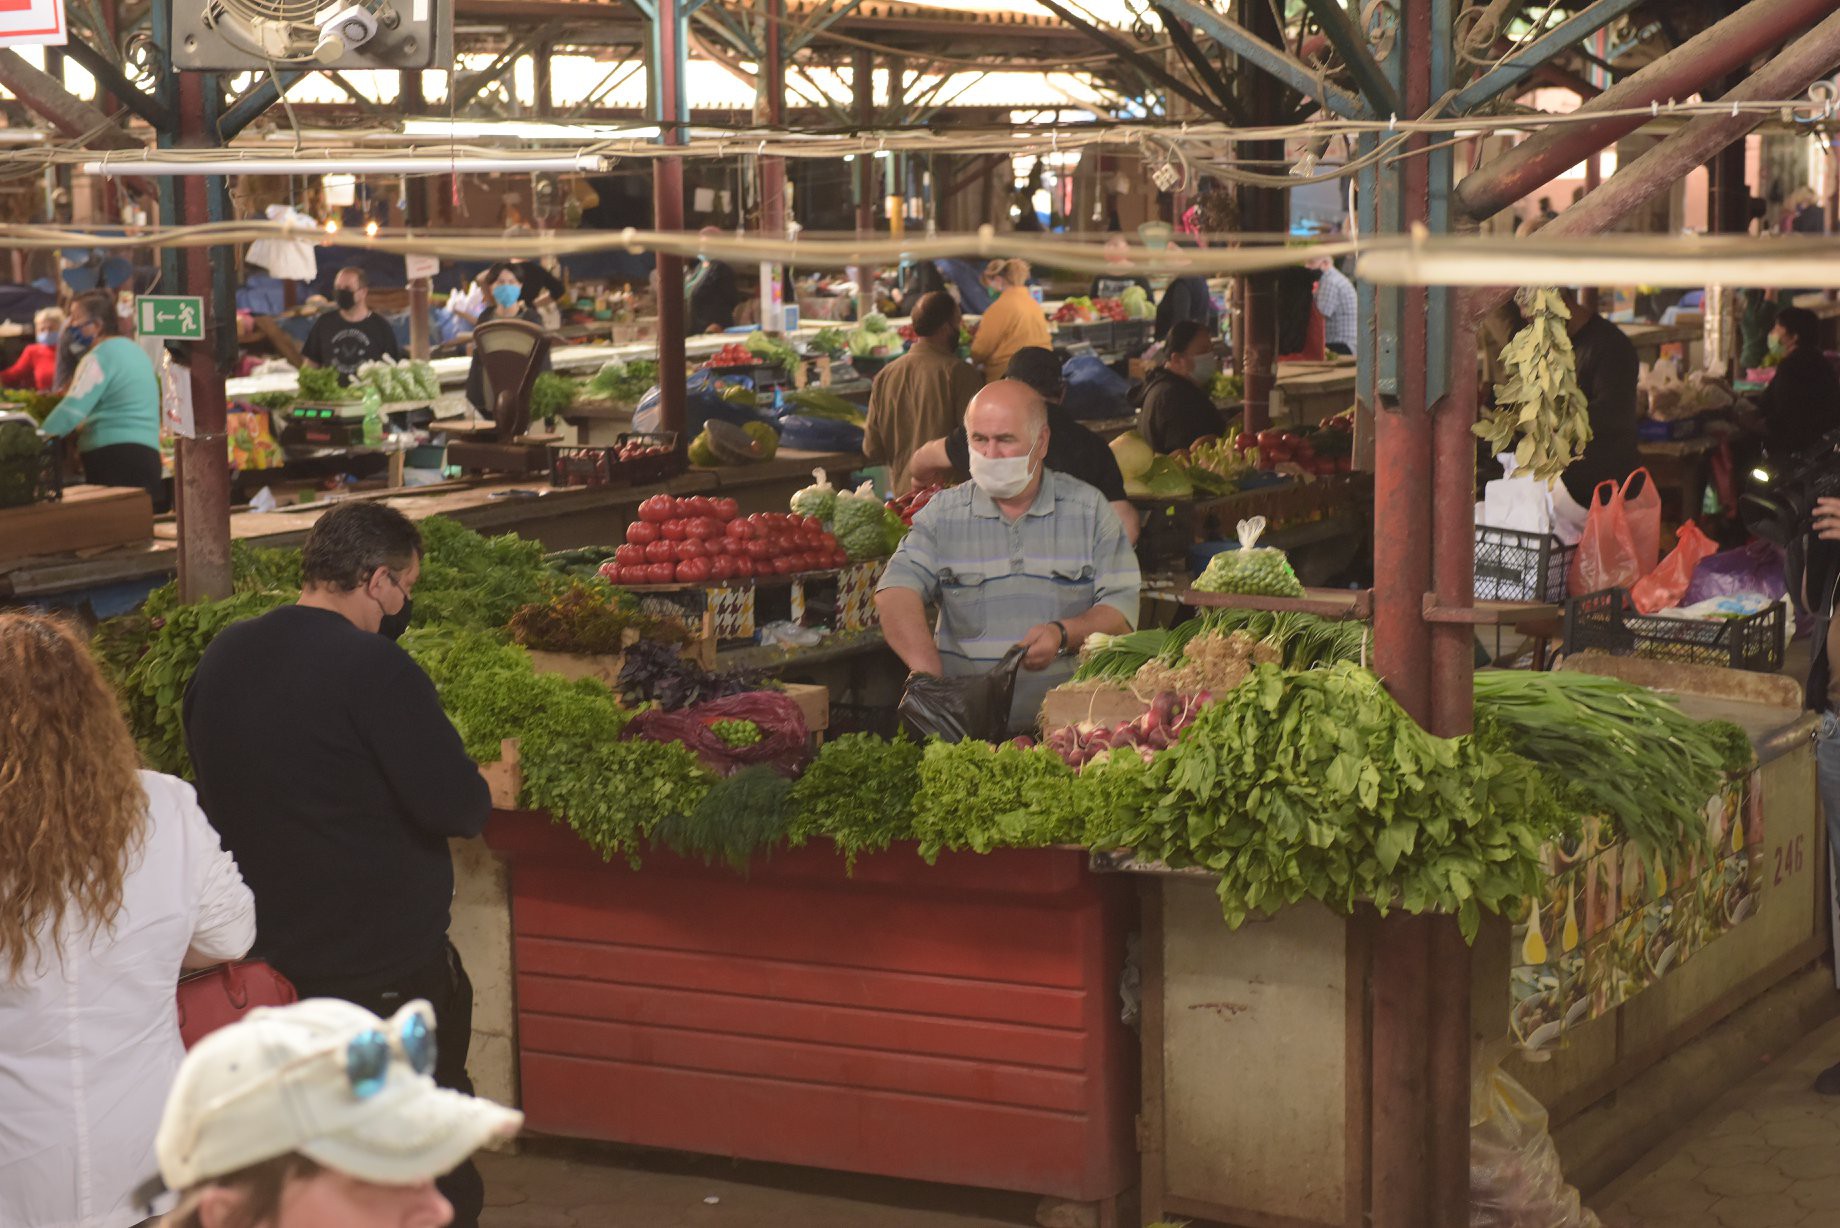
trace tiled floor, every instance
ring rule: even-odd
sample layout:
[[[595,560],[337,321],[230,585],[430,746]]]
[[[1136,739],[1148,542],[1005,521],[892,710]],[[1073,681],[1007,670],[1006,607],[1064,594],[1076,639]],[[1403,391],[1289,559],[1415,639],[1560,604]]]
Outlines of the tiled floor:
[[[1807,1038],[1752,1081],[1721,1100],[1594,1200],[1607,1228],[1840,1228],[1840,1097],[1817,1096],[1809,1087],[1818,1072],[1840,1061],[1840,1019]]]

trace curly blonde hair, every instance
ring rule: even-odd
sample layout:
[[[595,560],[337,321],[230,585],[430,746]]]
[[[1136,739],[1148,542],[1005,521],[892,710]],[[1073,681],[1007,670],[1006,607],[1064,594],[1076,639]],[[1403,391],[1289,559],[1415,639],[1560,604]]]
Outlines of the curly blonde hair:
[[[18,981],[28,962],[38,963],[49,951],[61,959],[66,920],[73,910],[83,923],[72,934],[93,934],[112,927],[122,906],[124,877],[145,833],[147,800],[138,776],[139,755],[116,699],[78,634],[62,620],[34,613],[0,612],[0,785],[0,981]]]

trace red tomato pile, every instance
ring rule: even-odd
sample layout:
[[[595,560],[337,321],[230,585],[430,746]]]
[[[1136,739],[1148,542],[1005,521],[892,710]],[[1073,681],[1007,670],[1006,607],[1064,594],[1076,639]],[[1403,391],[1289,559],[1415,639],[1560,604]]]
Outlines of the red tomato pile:
[[[658,444],[646,444],[633,440],[620,445],[617,452],[617,460],[628,461],[669,455],[671,449]]]
[[[761,360],[741,344],[727,344],[705,362],[705,367],[716,368],[751,367]]]
[[[911,526],[914,516],[944,488],[937,485],[930,485],[893,498],[889,502],[890,508],[897,513],[904,524]]]
[[[625,543],[617,548],[614,559],[600,566],[601,577],[624,586],[715,582],[834,569],[847,565],[847,554],[817,518],[781,513],[759,513],[741,518],[733,498],[676,497],[660,493],[639,504],[638,519],[628,525]]]
[[[1326,476],[1351,473],[1351,460],[1348,455],[1332,456],[1318,454],[1316,446],[1312,441],[1289,431],[1267,430],[1255,434],[1243,432],[1234,439],[1235,450],[1255,456],[1259,469],[1274,469],[1281,465],[1293,465],[1309,475]]]

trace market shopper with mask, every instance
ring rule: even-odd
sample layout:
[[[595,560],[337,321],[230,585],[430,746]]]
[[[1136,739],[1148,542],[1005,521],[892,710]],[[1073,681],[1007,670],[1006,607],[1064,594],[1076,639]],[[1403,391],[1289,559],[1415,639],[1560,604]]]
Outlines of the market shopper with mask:
[[[1044,466],[1049,440],[1046,406],[1039,394],[1019,381],[1001,380],[982,389],[966,413],[971,482],[944,491],[922,509],[878,584],[876,602],[886,640],[912,672],[948,676],[987,672],[1017,643],[1027,649],[1012,701],[1010,725],[1016,732],[1034,727],[1044,694],[1073,673],[1073,655],[1090,634],[1130,631],[1138,617],[1140,571],[1119,521],[1097,488]],[[937,631],[927,627],[926,606],[937,608]]]
[[[167,509],[159,444],[161,388],[153,363],[141,346],[121,335],[114,302],[104,293],[81,295],[72,303],[67,331],[83,352],[63,400],[46,418],[40,430],[49,437],[75,436],[86,480],[91,485],[145,488],[157,513]]]
[[[1840,427],[1840,381],[1820,346],[1820,321],[1810,309],[1789,306],[1778,313],[1768,335],[1769,352],[1778,358],[1773,378],[1757,399],[1758,423],[1767,457],[1779,467],[1792,465],[1826,433]]]
[[[370,310],[368,303],[368,279],[363,270],[353,265],[339,270],[334,281],[335,310],[324,312],[315,322],[302,348],[306,365],[332,368],[338,372],[340,385],[349,385],[361,365],[386,358],[401,359],[403,354],[392,327],[384,317]]]
[[[1162,359],[1142,385],[1132,391],[1129,402],[1138,412],[1138,430],[1158,454],[1188,447],[1203,437],[1220,435],[1226,426],[1208,391],[1216,371],[1212,337],[1201,325],[1185,320],[1174,325],[1165,341]]]
[[[464,1092],[473,990],[447,935],[454,878],[447,840],[479,835],[490,812],[489,792],[442,709],[432,682],[395,640],[407,626],[421,562],[420,533],[401,513],[380,503],[354,502],[335,507],[314,525],[301,552],[303,591],[298,602],[228,628],[210,643],[184,701],[184,725],[203,807],[255,893],[258,928],[256,950],[294,983],[302,997],[339,997],[386,1017],[417,997],[432,1002],[445,1036],[433,1074],[440,1085]],[[466,1164],[439,1182],[462,1228],[476,1223],[484,1195],[477,1171]],[[286,696],[283,726],[276,723],[275,696]]]
[[[526,277],[537,280],[529,271],[531,266],[500,263],[492,267],[482,276],[491,302],[477,318],[476,327],[500,319],[518,319],[542,328],[541,318],[534,304],[537,290],[534,285],[526,286]],[[491,409],[486,403],[484,368],[475,345],[465,389],[468,401],[482,412],[490,413]],[[551,370],[550,358],[546,350],[538,360],[538,372]]]
[[[54,388],[58,359],[58,342],[64,322],[64,313],[56,307],[47,307],[34,314],[34,340],[26,345],[16,362],[0,373],[0,386],[11,388],[27,388],[42,392],[49,392]]]

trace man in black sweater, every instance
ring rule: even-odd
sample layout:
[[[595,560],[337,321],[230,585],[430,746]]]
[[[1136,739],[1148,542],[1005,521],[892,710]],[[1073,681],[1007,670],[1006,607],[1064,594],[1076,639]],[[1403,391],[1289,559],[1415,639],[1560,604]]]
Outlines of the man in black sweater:
[[[1571,530],[1568,541],[1582,531],[1596,486],[1607,480],[1621,485],[1640,464],[1638,426],[1640,411],[1638,397],[1639,361],[1634,346],[1620,328],[1597,312],[1595,303],[1574,302],[1568,328],[1575,355],[1577,380],[1587,400],[1587,413],[1592,436],[1579,457],[1562,473],[1560,483],[1553,487],[1555,517]]]
[[[257,898],[258,952],[293,982],[302,997],[334,997],[357,1003],[386,1018],[414,998],[430,1001],[440,1025],[436,1082],[466,1093],[473,989],[447,936],[454,879],[447,839],[478,836],[490,813],[489,791],[442,710],[430,679],[394,640],[407,625],[421,561],[421,535],[402,514],[380,503],[343,504],[318,520],[302,551],[303,591],[298,603],[225,629],[208,647],[185,697],[183,717],[202,805]],[[438,1182],[455,1209],[454,1225],[476,1225],[483,1202],[482,1179],[470,1162]]]

